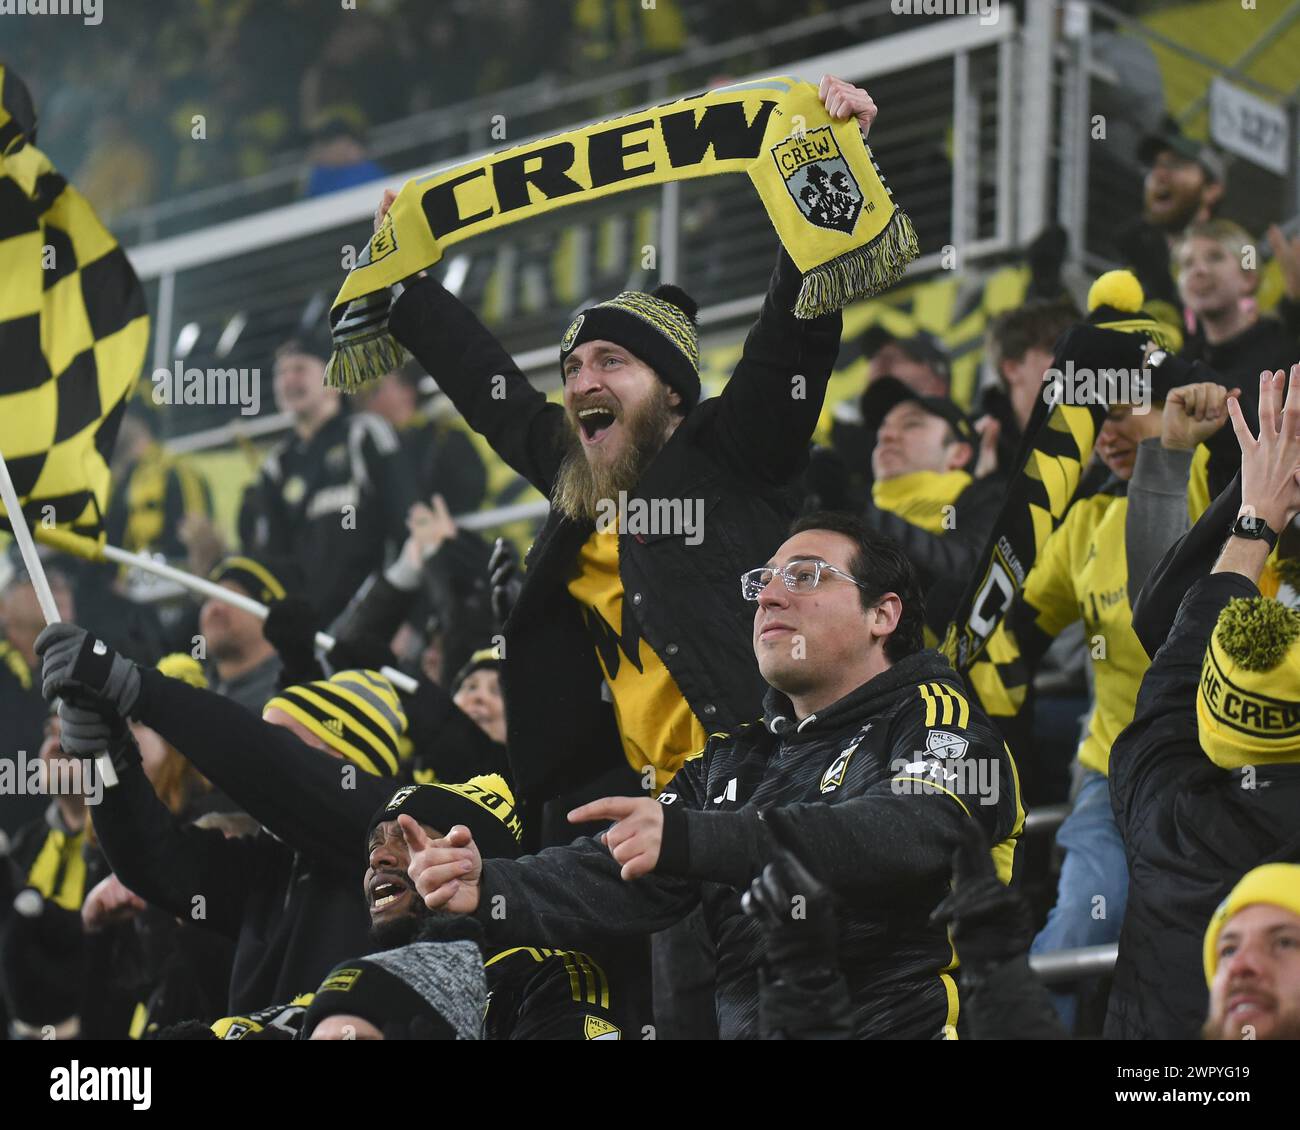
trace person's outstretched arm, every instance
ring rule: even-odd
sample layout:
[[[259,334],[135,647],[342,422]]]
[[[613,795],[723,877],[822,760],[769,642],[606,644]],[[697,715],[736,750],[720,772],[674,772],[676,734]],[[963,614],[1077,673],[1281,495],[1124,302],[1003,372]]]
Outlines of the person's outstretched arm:
[[[392,333],[429,371],[471,427],[488,441],[497,455],[544,494],[549,494],[562,454],[560,441],[565,425],[563,407],[552,403],[524,377],[514,360],[472,311],[430,275],[410,280],[392,308],[389,324]]]

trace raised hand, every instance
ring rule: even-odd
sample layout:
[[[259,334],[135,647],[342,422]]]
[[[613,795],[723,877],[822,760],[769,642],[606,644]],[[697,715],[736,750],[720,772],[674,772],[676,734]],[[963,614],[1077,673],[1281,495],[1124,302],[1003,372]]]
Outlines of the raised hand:
[[[865,140],[878,112],[878,108],[866,90],[834,76],[824,75],[819,86],[819,96],[829,116],[838,121],[846,121],[851,117],[855,118]]]
[[[428,908],[463,914],[474,913],[479,903],[482,860],[468,827],[456,825],[443,838],[430,838],[421,825],[408,814],[402,814],[397,819],[409,852],[408,875]]]
[[[1229,415],[1242,452],[1242,514],[1251,514],[1261,519],[1276,533],[1280,533],[1300,509],[1300,363],[1291,367],[1289,379],[1281,370],[1261,373],[1259,401],[1260,435],[1253,437],[1236,399],[1227,400]],[[1281,404],[1286,386],[1285,405]]]
[[[97,702],[106,704],[122,717],[127,717],[139,694],[140,676],[136,665],[75,624],[57,623],[46,627],[36,639],[34,649],[42,659],[42,694],[48,703],[57,697],[70,697],[84,705]]]
[[[1162,422],[1161,444],[1164,448],[1172,450],[1191,450],[1217,433],[1229,420],[1227,402],[1229,398],[1241,396],[1239,387],[1231,390],[1212,382],[1200,382],[1172,389],[1166,399]]]

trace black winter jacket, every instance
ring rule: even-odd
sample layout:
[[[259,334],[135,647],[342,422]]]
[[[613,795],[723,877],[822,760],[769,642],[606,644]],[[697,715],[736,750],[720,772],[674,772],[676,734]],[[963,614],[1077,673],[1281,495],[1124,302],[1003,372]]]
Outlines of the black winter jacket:
[[[800,278],[793,264],[782,252],[759,318],[747,337],[742,358],[721,395],[704,401],[690,411],[630,493],[634,499],[703,499],[703,541],[692,547],[681,534],[620,535],[619,548],[625,617],[632,617],[707,731],[732,730],[759,714],[764,687],[752,653],[752,607],[740,595],[739,574],[764,563],[784,538],[798,503],[789,485],[802,471],[840,341],[840,313],[802,321],[791,314]],[[503,683],[508,703],[508,745],[515,784],[527,809],[625,763],[611,705],[602,698],[602,671],[580,607],[567,593],[573,563],[594,526],[565,518],[554,508],[526,559],[526,579],[506,626]],[[508,464],[549,497],[561,462],[566,413],[530,384],[478,318],[435,280],[426,277],[410,284],[394,305],[389,323],[394,334],[438,379],[460,412]]]
[[[966,697],[960,679],[940,653],[927,650],[904,659],[831,706],[794,724],[789,699],[771,690],[764,722],[712,737],[702,755],[685,763],[658,799],[666,808],[659,867],[651,874],[628,883],[598,838],[585,838],[517,860],[484,862],[478,913],[491,944],[568,945],[601,933],[626,936],[663,930],[700,903],[718,955],[716,1001],[721,1038],[759,1037],[759,979],[763,942],[761,927],[741,910],[741,895],[775,850],[761,811],[776,804],[787,813],[802,861],[840,897],[838,955],[851,994],[856,1037],[937,1038],[959,1019],[958,991],[952,972],[956,959],[945,929],[927,918],[949,889],[951,855],[962,820],[976,818],[995,849],[1004,881],[1009,877],[1023,816],[1011,757],[987,717]]]
[[[1202,577],[1185,593],[1171,633],[1144,677],[1134,719],[1112,746],[1109,768],[1111,799],[1129,862],[1129,891],[1104,1036],[1116,1039],[1195,1039],[1208,1011],[1208,995],[1201,962],[1204,931],[1216,907],[1245,872],[1270,860],[1300,860],[1300,763],[1256,766],[1253,787],[1243,787],[1243,774],[1219,768],[1206,757],[1199,744],[1195,703],[1206,649],[1221,609],[1234,597],[1257,597],[1258,588],[1241,574],[1226,572]],[[1147,586],[1159,586],[1169,560],[1165,561]]]

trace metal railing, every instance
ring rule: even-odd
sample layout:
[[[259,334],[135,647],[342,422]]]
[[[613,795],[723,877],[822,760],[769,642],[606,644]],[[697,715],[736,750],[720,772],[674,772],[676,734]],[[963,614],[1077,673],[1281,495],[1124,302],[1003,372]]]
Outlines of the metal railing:
[[[760,306],[777,241],[745,178],[715,177],[638,193],[496,232],[465,247],[443,271],[455,270],[460,296],[480,312],[526,371],[536,374],[554,361],[556,332],[574,308],[600,293],[674,280],[700,301],[703,328],[724,332],[751,317]],[[940,269],[944,247],[960,247],[963,270],[1013,247],[1017,230],[1013,171],[1029,151],[1045,161],[1042,139],[1027,148],[1018,132],[1019,39],[1014,10],[1008,7],[994,26],[967,20],[912,21],[907,30],[773,68],[816,82],[826,72],[869,84],[882,110],[871,138],[891,187],[918,227],[924,254],[912,267],[912,277]],[[383,188],[429,170],[420,168],[347,190],[127,249],[147,288],[154,317],[153,369],[183,365],[265,369],[260,394],[270,404],[269,358],[275,345],[286,338],[323,330],[328,306],[342,279],[345,248],[360,249],[369,235],[371,215]],[[232,408],[191,406],[164,419],[165,437],[179,449],[200,450],[230,442],[235,434],[269,436],[279,425],[229,426]],[[562,243],[581,270],[563,278],[555,268],[554,250]],[[640,242],[647,231],[659,255],[655,267],[641,270]],[[889,6],[863,4],[847,10],[864,18]],[[183,328],[190,344],[183,358],[176,344]],[[454,165],[488,152],[458,153]],[[735,82],[761,77],[770,70],[735,77]],[[234,321],[243,327],[238,336],[225,333]]]

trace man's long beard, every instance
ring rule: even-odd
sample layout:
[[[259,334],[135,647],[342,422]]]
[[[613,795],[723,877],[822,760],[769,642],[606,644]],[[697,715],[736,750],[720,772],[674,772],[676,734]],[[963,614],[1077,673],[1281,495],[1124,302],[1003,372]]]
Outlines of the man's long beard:
[[[597,520],[599,503],[606,499],[617,501],[620,491],[631,491],[648,465],[662,448],[675,418],[666,384],[658,384],[644,406],[619,418],[627,433],[623,448],[611,463],[594,465],[588,459],[579,434],[579,426],[571,414],[564,438],[564,453],[553,491],[552,503],[564,516],[573,520]]]

